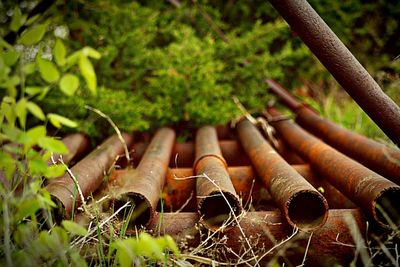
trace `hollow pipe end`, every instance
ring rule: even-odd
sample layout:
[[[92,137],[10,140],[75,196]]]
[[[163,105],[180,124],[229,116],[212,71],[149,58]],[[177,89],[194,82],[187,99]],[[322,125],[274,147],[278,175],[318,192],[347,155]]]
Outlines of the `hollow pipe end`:
[[[243,210],[240,202],[237,196],[229,192],[225,191],[221,192],[219,191],[215,191],[210,194],[204,198],[200,199],[198,206],[198,210],[200,215],[200,223],[208,229],[212,231],[216,231],[220,229],[230,228],[235,225],[236,218],[241,214]]]
[[[143,195],[139,193],[133,192],[125,192],[120,194],[113,200],[114,204],[114,212],[126,205],[123,209],[119,213],[124,217],[123,220],[129,220],[128,227],[130,228],[139,227],[147,227],[152,219],[154,214],[154,209],[147,198]],[[127,203],[130,202],[130,204],[126,206]]]
[[[302,190],[293,195],[287,202],[284,210],[284,214],[288,222],[291,226],[296,227],[304,231],[312,231],[323,226],[326,222],[328,218],[328,211],[329,207],[327,201],[321,194],[316,191],[312,190]]]
[[[380,227],[390,230],[398,229],[400,225],[400,209],[398,205],[398,202],[400,198],[400,186],[392,186],[394,187],[389,187],[382,191],[375,199],[372,204],[372,213],[373,217]]]

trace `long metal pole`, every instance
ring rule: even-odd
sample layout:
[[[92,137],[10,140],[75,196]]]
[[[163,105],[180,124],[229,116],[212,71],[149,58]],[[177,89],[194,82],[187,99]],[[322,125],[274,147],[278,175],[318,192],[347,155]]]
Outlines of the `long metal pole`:
[[[380,87],[368,72],[352,54],[306,0],[269,0],[272,4],[304,42],[341,85],[357,103],[385,133],[394,143],[400,146],[400,107],[382,91]]]

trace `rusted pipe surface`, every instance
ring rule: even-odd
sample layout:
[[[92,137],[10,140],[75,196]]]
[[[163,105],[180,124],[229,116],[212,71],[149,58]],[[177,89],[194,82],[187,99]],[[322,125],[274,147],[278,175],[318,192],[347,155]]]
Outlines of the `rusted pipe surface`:
[[[323,225],[327,218],[328,204],[324,197],[310,184],[289,165],[266,141],[254,125],[249,120],[243,120],[237,126],[238,134],[243,147],[250,159],[259,176],[289,223],[294,226],[304,229],[314,229]]]
[[[237,194],[229,176],[226,163],[223,157],[218,143],[217,134],[215,128],[211,126],[204,126],[196,132],[196,145],[195,160],[193,169],[196,176],[196,189],[199,215],[201,215],[201,222],[207,227],[212,230],[216,230],[222,225],[231,221],[233,216],[237,216],[243,211]]]
[[[306,106],[298,102],[294,98],[287,90],[274,81],[268,79],[268,83],[271,87],[271,91],[279,96],[283,103],[296,113],[296,122],[309,131],[322,139],[330,145],[352,158],[355,159],[364,165],[396,183],[400,185],[400,151],[386,146],[359,134],[353,132],[343,128],[332,122],[321,117]]]
[[[198,213],[194,212],[181,212],[177,213],[156,213],[147,228],[150,233],[154,235],[165,235],[167,234],[173,237],[174,240],[180,248],[184,249],[193,248],[200,244],[200,234],[197,225],[200,219]],[[134,233],[135,229],[127,229]]]
[[[400,145],[400,109],[393,100],[388,97],[382,90],[376,82],[366,70],[352,54],[306,0],[269,0],[273,5],[321,62],[326,67],[339,83],[359,105],[385,133],[395,144]]]
[[[306,162],[298,155],[285,144],[283,140],[279,139],[277,139],[277,145],[279,145],[275,148],[277,151],[282,157],[286,161],[290,164],[305,164]]]
[[[400,225],[400,221],[399,208],[396,204],[400,198],[400,187],[378,174],[372,171],[355,161],[339,152],[310,134],[294,123],[289,120],[279,120],[271,123],[286,141],[291,148],[308,161],[314,170],[328,180],[334,186],[357,205],[383,227],[390,228],[389,221],[384,217],[387,215],[393,220],[395,225]],[[269,116],[279,117],[281,115],[275,108],[268,108]],[[378,208],[382,207],[386,212],[385,216]]]
[[[345,129],[331,122],[320,117],[307,107],[304,107],[297,110],[296,122],[297,122],[312,133],[321,138],[330,145],[342,152],[350,157],[355,159],[364,165],[377,172],[396,183],[400,185],[400,151],[397,149],[393,149],[363,136]]]
[[[84,197],[86,197],[97,189],[101,184],[105,175],[117,158],[118,156],[123,154],[124,148],[122,143],[117,135],[113,135],[70,169],[76,179]],[[81,198],[77,192],[75,183],[68,173],[66,173],[61,177],[53,180],[45,187],[55,201],[60,204],[59,207],[59,212],[62,217],[70,218],[73,211],[81,202]],[[133,137],[128,134],[122,134],[123,137],[127,146],[130,146],[133,141]]]
[[[170,128],[163,127],[159,129],[154,136],[139,164],[136,169],[130,169],[122,173],[120,177],[114,181],[114,196],[112,196],[114,203],[114,209],[121,207],[129,201],[131,205],[125,209],[133,209],[132,218],[131,216],[129,225],[145,226],[149,223],[156,209],[164,184],[172,149],[175,139],[175,132]]]
[[[349,265],[353,259],[356,248],[351,232],[356,229],[363,235],[365,232],[365,220],[361,212],[357,209],[347,209],[345,210],[329,210],[327,222],[319,229],[314,231],[310,241],[306,264],[310,266],[333,266],[337,264],[345,266]],[[285,218],[277,211],[267,211],[265,212],[249,212],[240,220],[240,225],[252,247],[255,255],[259,257],[272,248],[278,243],[292,235],[293,231],[292,227],[286,223]],[[169,234],[177,241],[179,246],[184,248],[197,247],[200,243],[200,235],[196,221],[199,216],[195,213],[165,213],[156,218],[155,216],[148,230],[153,233],[158,233],[161,228],[160,234]],[[243,256],[242,260],[253,258],[238,226],[235,226],[220,234],[226,237],[226,241],[219,245],[221,247],[213,247],[218,253],[218,260],[222,261],[229,260],[230,262],[238,260],[237,254]],[[285,258],[290,261],[289,265],[297,265],[301,264],[307,246],[307,242],[310,237],[310,233],[299,232],[291,239],[285,243]],[[273,257],[279,257],[276,252],[284,248],[279,246],[260,260],[262,264],[269,262]],[[355,223],[349,226],[350,220],[347,218],[353,218]],[[237,256],[229,252],[230,248]],[[221,254],[221,249],[226,252]],[[202,236],[208,236],[205,232]],[[249,261],[251,265],[255,261]],[[178,231],[182,228],[182,232]]]

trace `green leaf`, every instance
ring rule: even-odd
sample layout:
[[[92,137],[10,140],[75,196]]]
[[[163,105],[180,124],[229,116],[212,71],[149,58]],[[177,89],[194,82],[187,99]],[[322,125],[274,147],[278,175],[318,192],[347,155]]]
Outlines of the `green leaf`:
[[[95,72],[92,64],[89,59],[85,56],[81,55],[79,63],[79,67],[82,75],[83,76],[90,91],[93,95],[96,95],[97,91],[97,81]]]
[[[63,66],[64,65],[66,61],[65,56],[66,58],[66,49],[61,39],[57,39],[55,43],[55,45],[53,51],[54,56],[55,60],[55,61],[59,66]]]
[[[72,221],[68,220],[63,220],[62,223],[62,225],[66,230],[67,231],[74,235],[84,236],[88,233],[87,229],[84,228],[80,225]]]
[[[52,124],[56,127],[59,128],[61,127],[61,124],[66,126],[69,127],[74,128],[78,126],[79,125],[75,122],[67,118],[57,114],[51,113],[50,112],[47,116]]]
[[[27,86],[25,89],[25,91],[28,95],[33,96],[43,92],[47,87],[35,86]]]
[[[163,259],[163,249],[154,237],[147,233],[140,233],[139,238],[141,253],[145,256],[150,257],[148,258],[153,258],[161,260]]]
[[[99,59],[101,58],[101,54],[96,50],[91,47],[84,47],[82,50],[82,52],[85,56],[90,57],[95,59]]]
[[[0,150],[0,169],[3,170],[5,175],[8,180],[11,180],[13,176],[15,170],[16,164],[16,162],[10,154]]]
[[[25,98],[21,98],[17,103],[15,107],[15,111],[20,123],[21,127],[24,128],[26,124],[27,108],[27,101]]]
[[[36,66],[34,62],[30,63],[28,63],[23,66],[22,69],[23,72],[28,75],[33,73],[35,70]]]
[[[31,113],[36,117],[41,120],[45,120],[45,116],[42,110],[36,103],[30,101],[28,102],[27,103],[27,108],[29,111]]]
[[[10,28],[13,32],[17,32],[21,26],[25,23],[27,17],[26,15],[22,15],[21,10],[18,8],[20,7],[15,7],[13,14],[12,20],[10,24]]]
[[[70,67],[78,62],[80,57],[81,57],[82,53],[82,51],[80,50],[78,51],[77,51],[73,53],[69,56],[68,56],[66,60],[66,64],[69,68]]]
[[[60,77],[59,71],[58,70],[56,66],[51,62],[47,60],[41,58],[39,54],[36,59],[36,61],[38,65],[41,76],[46,82],[51,83],[56,82]]]
[[[74,95],[79,86],[79,81],[78,77],[72,74],[65,74],[61,79],[59,85],[62,92],[67,95],[70,96]]]
[[[40,18],[41,14],[37,14],[31,17],[26,21],[25,25],[28,26],[32,24],[37,20]]]
[[[36,143],[39,139],[46,136],[46,128],[43,126],[37,126],[33,128],[32,128],[27,131],[27,135]]]
[[[45,161],[44,161],[40,159],[33,159],[29,160],[29,165],[30,175],[41,175],[47,171],[48,166]]]
[[[38,144],[41,148],[42,148],[54,153],[62,154],[66,154],[68,153],[68,149],[63,142],[50,137],[46,137],[48,136],[40,138],[39,137]]]
[[[40,205],[39,201],[35,198],[31,199],[28,199],[24,201],[18,205],[18,210],[16,216],[16,221],[19,221],[28,216],[33,215],[40,209]]]
[[[5,51],[3,55],[4,63],[8,66],[12,66],[17,62],[20,55],[15,49],[10,49],[6,51]]]
[[[56,165],[50,165],[47,169],[45,173],[45,176],[48,178],[55,178],[59,177],[65,173],[66,169],[67,168],[63,165],[60,164]]]
[[[47,25],[45,24],[42,24],[38,25],[34,28],[27,29],[27,30],[23,32],[18,42],[24,45],[33,45],[39,42],[43,37],[46,31]]]

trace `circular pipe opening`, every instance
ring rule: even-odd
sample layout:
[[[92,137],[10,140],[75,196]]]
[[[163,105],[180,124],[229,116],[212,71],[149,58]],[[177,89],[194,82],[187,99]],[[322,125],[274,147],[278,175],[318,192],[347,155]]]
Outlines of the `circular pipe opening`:
[[[317,193],[312,191],[301,191],[293,196],[289,201],[288,208],[288,220],[291,225],[294,225],[303,230],[307,230],[316,228],[321,226],[325,223],[327,219],[328,209],[328,205],[324,197]]]
[[[373,214],[376,221],[382,226],[386,228],[397,228],[400,224],[400,212],[398,206],[394,203],[398,203],[400,196],[400,188],[389,188],[382,192],[376,199],[374,203],[374,209]]]
[[[122,207],[129,201],[131,203],[125,207],[119,212],[120,216],[123,216],[123,220],[129,220],[128,227],[144,227],[148,225],[151,219],[152,215],[152,208],[149,202],[143,195],[135,193],[129,193],[122,195],[119,199],[115,200],[114,205],[114,212],[115,212]]]
[[[202,220],[209,229],[215,230],[219,228],[225,224],[230,224],[234,218],[231,212],[231,207],[234,213],[234,216],[238,216],[241,212],[241,207],[239,202],[237,198],[232,194],[228,192],[223,192],[223,196],[220,192],[214,192],[205,198],[200,204],[199,210]]]

